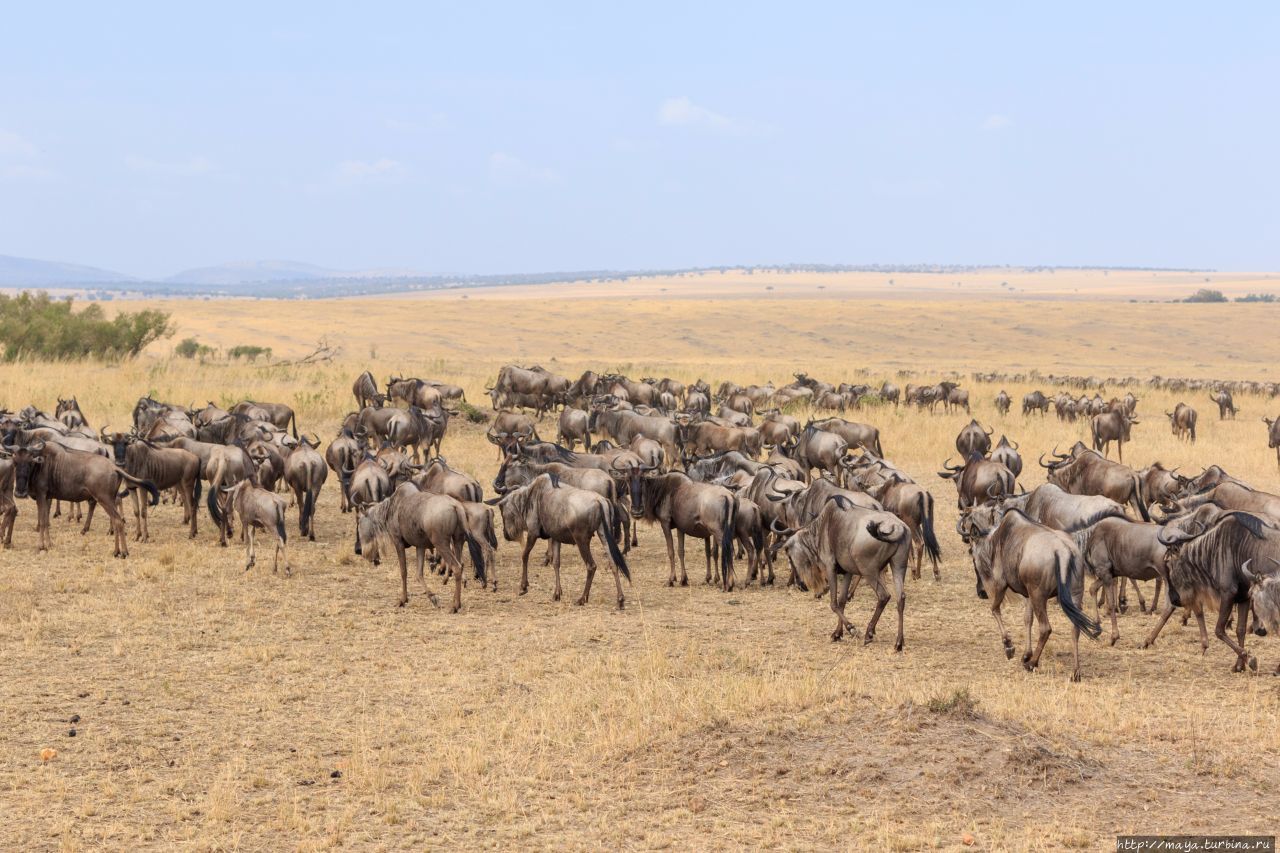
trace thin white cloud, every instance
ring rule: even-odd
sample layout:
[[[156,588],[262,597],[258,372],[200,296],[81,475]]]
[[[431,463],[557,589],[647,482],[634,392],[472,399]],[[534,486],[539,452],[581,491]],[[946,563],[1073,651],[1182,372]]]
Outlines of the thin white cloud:
[[[665,99],[660,105],[657,116],[659,124],[670,126],[697,126],[726,131],[738,129],[738,124],[729,117],[699,105],[686,96]]]
[[[195,176],[207,174],[214,170],[214,164],[204,156],[193,156],[184,160],[174,161],[162,161],[140,156],[128,156],[125,161],[128,168],[139,173],[167,176]]]
[[[338,164],[336,171],[337,178],[341,181],[350,183],[377,180],[392,180],[403,176],[405,169],[401,163],[393,159],[384,157],[373,160],[346,160]]]
[[[489,159],[489,173],[491,181],[500,186],[510,187],[527,186],[545,186],[557,183],[560,179],[560,175],[550,168],[531,165],[516,156],[503,152],[494,152]]]
[[[999,131],[1007,128],[1013,126],[1013,120],[1008,116],[1001,114],[991,114],[985,118],[981,125],[982,130],[990,132]]]
[[[56,179],[61,176],[44,164],[42,155],[36,145],[18,133],[0,128],[0,180],[9,181],[38,181]]]

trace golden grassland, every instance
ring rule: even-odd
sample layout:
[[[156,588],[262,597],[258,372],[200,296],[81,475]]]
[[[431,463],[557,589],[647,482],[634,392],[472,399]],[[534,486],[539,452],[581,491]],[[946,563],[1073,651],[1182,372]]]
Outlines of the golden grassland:
[[[722,593],[701,585],[700,556],[691,559],[691,587],[668,589],[660,533],[643,528],[625,612],[614,612],[606,584],[585,608],[572,605],[583,571],[565,552],[565,601],[550,602],[549,572],[534,561],[529,595],[516,595],[517,554],[501,543],[497,593],[467,588],[461,615],[434,609],[411,579],[411,603],[399,610],[393,566],[371,567],[352,553],[352,525],[329,482],[320,501],[317,543],[291,538],[294,576],[272,576],[267,559],[245,574],[241,548],[217,549],[206,514],[197,541],[187,541],[175,506],[156,508],[151,542],[134,544],[128,561],[113,560],[102,522],[86,537],[58,518],[51,554],[34,552],[34,505],[22,501],[13,550],[0,554],[0,845],[7,849],[187,846],[203,849],[510,847],[736,849],[743,847],[901,849],[1020,849],[1103,848],[1117,832],[1272,832],[1280,770],[1280,678],[1230,674],[1231,653],[1216,640],[1202,657],[1195,629],[1172,621],[1154,650],[1137,648],[1155,617],[1124,614],[1118,646],[1083,642],[1084,682],[1071,685],[1067,623],[1058,613],[1040,673],[1006,660],[986,604],[974,598],[972,568],[955,532],[954,487],[935,476],[966,416],[878,408],[854,416],[880,425],[887,453],[936,495],[944,559],[941,580],[908,581],[905,652],[891,652],[892,607],[873,645],[828,641],[835,621],[825,602],[783,587]],[[124,425],[140,393],[186,403],[257,398],[294,404],[303,429],[328,439],[351,404],[349,383],[362,368],[459,381],[475,403],[506,359],[537,360],[566,374],[608,365],[638,375],[786,382],[796,368],[834,379],[991,368],[1272,378],[1274,307],[815,297],[545,298],[487,295],[414,299],[168,304],[185,333],[214,344],[261,343],[293,356],[325,333],[345,349],[340,362],[303,368],[175,362],[158,350],[129,365],[24,364],[0,366],[1,402],[12,407],[75,392],[92,424]],[[1204,398],[1198,445],[1177,443],[1160,413],[1175,397],[1140,389],[1142,418],[1125,461],[1197,467],[1215,461],[1267,490],[1280,490],[1260,416],[1280,412],[1280,402],[1244,396],[1238,421],[1219,422]],[[1035,453],[1083,437],[1083,426],[993,412],[996,386],[969,382],[977,418],[1022,443],[1028,489],[1042,480]],[[488,483],[497,467],[482,427],[453,421],[443,450],[451,463]],[[1248,639],[1265,673],[1280,661],[1277,638]],[[849,608],[861,628],[872,605],[864,590]],[[1015,399],[1033,385],[1007,384]],[[1005,607],[1017,627],[1020,602]]]

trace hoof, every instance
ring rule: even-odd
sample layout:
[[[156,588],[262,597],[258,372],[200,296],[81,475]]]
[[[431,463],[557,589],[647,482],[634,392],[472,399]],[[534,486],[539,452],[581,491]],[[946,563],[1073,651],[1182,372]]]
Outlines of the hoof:
[[[683,587],[687,587],[689,584],[687,577],[681,579],[680,584]]]
[[[1007,659],[1012,659],[1014,655],[1015,651],[1014,647],[1012,643],[1006,642],[1003,646],[1004,651]]]
[[[843,635],[843,631],[838,630],[832,633],[831,638],[832,642],[838,642],[842,640]]]
[[[1072,673],[1070,680],[1073,683],[1079,683],[1081,680],[1081,674],[1078,670]]]
[[[1028,660],[1024,660],[1023,665],[1024,669],[1028,672],[1034,672],[1037,666],[1033,664]]]
[[[587,603],[587,599],[581,597],[575,601],[576,606],[583,606]]]
[[[901,640],[895,643],[894,650],[896,652],[902,652],[904,648],[904,644]]]
[[[1255,656],[1250,655],[1248,659],[1248,667],[1250,671],[1255,672],[1258,670],[1258,665],[1257,660]]]
[[[1110,642],[1110,646],[1115,646],[1119,639],[1119,635],[1112,635]]]

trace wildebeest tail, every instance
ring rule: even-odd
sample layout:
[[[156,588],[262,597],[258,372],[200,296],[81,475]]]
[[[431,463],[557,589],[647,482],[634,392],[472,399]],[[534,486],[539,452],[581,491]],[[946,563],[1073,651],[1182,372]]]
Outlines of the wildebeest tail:
[[[198,474],[195,479],[193,493],[193,504],[192,511],[195,512],[201,496],[202,490],[202,480]]]
[[[866,530],[876,539],[880,541],[893,544],[901,541],[903,532],[905,532],[905,524],[902,531],[895,532],[886,532],[883,525],[874,519],[869,521],[866,526]]]
[[[926,552],[929,556],[934,567],[937,567],[941,556],[939,544],[934,531],[933,506],[932,496],[927,492],[922,491],[919,495],[919,515],[921,519],[921,530]]]
[[[763,555],[765,551],[765,546],[763,530],[763,524],[756,524],[753,528],[751,533],[753,546],[759,555]],[[759,513],[756,517],[759,518]]]
[[[1151,520],[1143,492],[1141,478],[1135,473],[1132,478],[1133,482],[1133,489],[1130,500],[1144,522],[1150,522]]]
[[[485,531],[485,540],[490,547],[497,549],[498,543],[493,523],[493,512],[490,508],[487,512],[489,519],[489,524]]]
[[[299,438],[296,425],[296,412],[291,412],[290,421],[292,436],[295,439]]]
[[[874,447],[872,448],[877,457],[884,460],[885,456],[883,452],[879,434],[877,432],[874,439]]]
[[[471,560],[473,564],[475,578],[483,583],[487,582],[486,567],[482,549],[480,543],[471,533],[468,527],[464,510],[459,503],[456,507],[457,522],[464,535]]]
[[[613,530],[613,522],[605,521],[599,526],[611,559],[625,578],[630,582],[631,578],[628,565],[618,546],[617,539]],[[617,511],[611,508],[611,514]]]
[[[215,487],[210,489],[207,495],[207,504],[208,510],[212,519],[220,528],[224,526],[225,522],[218,505],[218,488]]]
[[[303,506],[299,509],[302,515],[301,520],[300,531],[304,534],[309,534],[311,529],[312,520],[315,508],[316,495],[314,489],[308,486],[305,493]]]
[[[157,487],[151,481],[138,478],[129,474],[121,468],[117,467],[117,471],[125,480],[138,486],[148,492],[151,497],[149,506],[155,506],[159,504],[160,500],[160,493]]]
[[[1058,601],[1063,612],[1073,625],[1092,638],[1097,638],[1102,631],[1099,623],[1089,618],[1079,607],[1073,597],[1072,590],[1079,568],[1074,556],[1069,556],[1064,566],[1060,554],[1055,552],[1054,559]]]
[[[735,498],[730,496],[725,498],[725,518],[722,533],[723,539],[720,558],[723,582],[728,583],[729,573],[732,569],[733,549],[736,524],[736,515],[737,503]]]
[[[287,544],[287,531],[285,523],[285,515],[283,505],[278,505],[276,513],[276,531],[281,543]]]

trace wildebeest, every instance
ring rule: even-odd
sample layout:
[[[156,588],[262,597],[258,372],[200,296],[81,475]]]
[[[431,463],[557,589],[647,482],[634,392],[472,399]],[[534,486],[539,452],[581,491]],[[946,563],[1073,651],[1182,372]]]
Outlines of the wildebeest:
[[[970,423],[961,429],[956,438],[955,445],[960,457],[966,459],[975,453],[981,456],[986,456],[990,451],[992,430],[986,430],[975,419],[971,419]]]
[[[555,579],[553,600],[559,601],[562,594],[560,579],[560,546],[567,543],[577,546],[587,570],[583,591],[576,603],[583,606],[588,602],[591,585],[597,566],[590,547],[592,538],[598,538],[608,552],[615,579],[618,609],[623,609],[625,601],[621,580],[624,575],[630,581],[629,569],[614,537],[616,505],[597,493],[565,484],[549,472],[537,476],[529,483],[487,502],[498,506],[503,516],[504,537],[509,541],[518,541],[523,535],[521,595],[528,591],[528,558],[537,541],[545,539],[551,541]]]
[[[1206,606],[1219,612],[1214,634],[1235,651],[1236,659],[1232,672],[1243,672],[1247,667],[1256,669],[1256,661],[1244,648],[1250,602],[1249,591],[1251,583],[1241,567],[1252,561],[1260,565],[1280,556],[1280,538],[1272,533],[1274,527],[1258,516],[1242,511],[1226,511],[1207,524],[1196,518],[1188,519],[1188,524],[1169,525],[1159,533],[1159,541],[1167,548],[1164,559],[1168,589],[1168,603],[1159,621],[1144,643],[1144,647],[1153,644],[1165,622],[1177,607],[1186,606],[1195,614],[1201,628],[1202,646],[1207,648],[1203,615]],[[1227,623],[1235,609],[1236,641],[1227,634]]]
[[[102,433],[104,441],[112,447],[116,464],[138,479],[151,482],[158,490],[176,489],[184,509],[184,522],[189,522],[189,538],[195,538],[197,534],[197,522],[201,489],[200,460],[194,453],[177,447],[161,447],[130,433],[107,433],[104,426]],[[150,501],[138,495],[137,488],[130,488],[137,527],[135,539],[149,542],[148,508]]]
[[[367,370],[357,377],[352,386],[352,392],[357,404],[357,410],[367,407],[381,407],[387,398],[379,392],[377,381],[371,372]]]
[[[266,413],[266,419],[280,430],[291,430],[292,438],[298,438],[295,411],[284,403],[257,402],[247,400],[232,406],[231,414],[247,414],[249,409],[256,408]]]
[[[1003,415],[1007,415],[1011,407],[1011,399],[1008,393],[1003,389],[995,396],[995,407],[999,414]]]
[[[351,511],[349,474],[355,470],[359,461],[364,458],[365,447],[357,441],[350,429],[343,427],[336,438],[329,443],[324,454],[327,466],[339,477],[340,497],[340,511],[344,513]]]
[[[1170,420],[1172,433],[1179,438],[1195,444],[1196,438],[1196,429],[1197,415],[1196,410],[1184,403],[1179,402],[1173,412],[1164,412]]]
[[[1106,456],[1110,443],[1115,442],[1117,446],[1118,459],[1123,460],[1123,444],[1131,439],[1131,426],[1138,424],[1138,420],[1121,411],[1109,411],[1094,415],[1091,421],[1091,429],[1093,448]]]
[[[1100,453],[1088,449],[1078,442],[1070,454],[1055,454],[1054,461],[1046,463],[1042,454],[1040,464],[1047,469],[1047,481],[1072,494],[1104,496],[1123,506],[1131,506],[1142,520],[1151,521],[1142,490],[1142,481],[1137,472],[1120,463],[1107,460]]]
[[[1102,587],[1106,592],[1112,630],[1111,645],[1119,640],[1116,612],[1121,609],[1116,587],[1117,578],[1122,592],[1126,580],[1131,580],[1138,595],[1140,612],[1147,612],[1146,604],[1136,581],[1156,580],[1156,586],[1152,606],[1153,613],[1158,605],[1164,569],[1165,546],[1157,539],[1163,527],[1152,522],[1136,522],[1123,518],[1110,517],[1101,520],[1094,526],[1084,558],[1087,565],[1098,578],[1091,593]]]
[[[1025,394],[1022,400],[1022,412],[1024,417],[1034,411],[1038,411],[1042,416],[1047,414],[1050,403],[1050,401],[1039,389]]]
[[[1210,398],[1218,407],[1221,421],[1229,417],[1234,419],[1238,411],[1234,404],[1231,392],[1225,388],[1223,388],[1209,394]]]
[[[460,501],[467,502],[479,502],[483,500],[483,490],[479,482],[474,478],[449,466],[447,460],[438,456],[422,467],[421,472],[413,477],[413,481],[421,491],[449,495]]]
[[[869,424],[848,421],[839,417],[835,417],[810,422],[816,429],[835,434],[844,439],[849,448],[863,448],[870,451],[882,459],[885,455],[881,443],[879,429]]]
[[[37,440],[29,444],[19,444],[11,448],[14,477],[14,493],[17,498],[31,497],[36,502],[39,551],[50,549],[49,513],[51,500],[89,501],[89,512],[84,531],[88,530],[95,505],[100,505],[109,518],[114,540],[113,556],[123,558],[128,556],[126,523],[116,500],[123,482],[145,489],[151,497],[152,507],[159,503],[159,491],[151,482],[135,477],[104,456],[67,449],[51,442]]]
[[[678,537],[681,574],[680,584],[687,587],[688,580],[685,562],[685,536],[704,539],[706,554],[706,584],[712,584],[711,539],[720,549],[720,571],[722,587],[726,592],[734,589],[733,548],[735,533],[736,499],[732,492],[722,486],[696,482],[680,471],[632,479],[631,512],[633,516],[659,525],[664,535],[669,563],[668,587],[676,585],[675,548],[672,535],[674,529]]]
[[[534,420],[525,414],[503,410],[498,412],[492,425],[486,433],[486,438],[499,448],[499,458],[512,448],[529,441],[540,441]]]
[[[841,470],[841,462],[844,458],[849,446],[845,438],[833,431],[821,430],[812,420],[804,428],[791,446],[787,448],[786,455],[798,463],[803,473],[803,479],[808,482],[814,468],[838,475]]]
[[[989,455],[991,459],[1004,465],[1014,474],[1015,478],[1021,476],[1023,468],[1022,458],[1018,452],[1019,445],[1015,442],[1011,443],[1004,434]]]
[[[931,561],[935,580],[940,580],[939,562],[941,555],[934,528],[934,503],[932,495],[922,487],[895,473],[878,486],[867,489],[869,495],[881,503],[887,511],[892,513],[907,524],[910,531],[915,560],[913,574],[916,579],[920,579],[923,557],[927,553]]]
[[[898,386],[887,381],[882,384],[879,394],[880,398],[886,402],[892,402],[895,408],[899,407],[900,399],[900,390]]]
[[[1001,615],[1001,607],[1006,593],[1011,590],[1026,597],[1025,624],[1027,631],[1027,647],[1022,657],[1023,666],[1029,671],[1036,669],[1051,632],[1047,611],[1047,599],[1056,597],[1064,614],[1072,624],[1073,666],[1071,681],[1080,681],[1079,635],[1082,630],[1093,638],[1098,636],[1102,629],[1079,608],[1083,590],[1083,569],[1081,555],[1069,536],[1033,521],[1017,509],[1011,509],[1003,514],[993,528],[981,529],[972,516],[961,520],[967,527],[964,531],[971,543],[970,550],[974,566],[988,598],[1001,635],[1006,657],[1013,658],[1014,647]],[[1033,650],[1031,634],[1033,617],[1041,623],[1038,641]]]
[[[1280,466],[1280,417],[1274,420],[1269,418],[1264,417],[1262,421],[1268,425],[1268,447],[1276,449],[1277,465]]]
[[[12,545],[12,534],[15,521],[18,513],[14,497],[14,468],[9,449],[0,447],[0,546],[8,550]]]
[[[235,515],[240,518],[242,537],[246,542],[246,572],[256,563],[256,549],[255,534],[259,529],[272,531],[275,536],[275,549],[273,553],[273,574],[278,570],[280,555],[284,556],[285,575],[292,574],[287,549],[287,533],[285,527],[285,498],[259,487],[249,480],[242,480],[232,486],[224,488],[211,488],[207,496],[209,512],[220,529],[230,525]],[[223,517],[220,510],[219,491],[227,495],[227,517]]]
[[[368,506],[382,501],[392,492],[392,481],[386,470],[375,457],[366,454],[361,460],[343,472],[345,499],[350,509],[362,510]]]
[[[310,440],[303,436],[296,447],[292,448],[284,460],[283,479],[293,492],[299,512],[299,524],[300,534],[307,536],[309,540],[315,541],[314,520],[315,507],[322,487],[327,478],[327,470],[324,458],[317,451],[319,439],[313,436]]]
[[[957,504],[960,509],[976,506],[984,501],[1004,495],[1012,495],[1016,487],[1016,478],[1010,470],[1002,464],[986,458],[975,452],[965,459],[963,465],[953,466],[944,461],[943,471],[938,472],[938,477],[953,480],[957,488]]]
[[[1158,461],[1137,472],[1141,483],[1143,501],[1149,508],[1154,504],[1161,504],[1174,500],[1181,494],[1184,478],[1180,478],[1176,471],[1167,469]]]
[[[422,492],[413,483],[401,483],[389,497],[365,509],[357,520],[356,553],[376,565],[381,559],[380,539],[387,539],[396,553],[400,571],[401,585],[400,607],[408,603],[406,548],[416,547],[418,575],[431,602],[438,606],[438,598],[426,588],[423,570],[427,550],[436,553],[454,578],[454,593],[451,612],[456,613],[461,609],[462,571],[460,556],[462,543],[466,543],[477,579],[486,584],[486,566],[480,542],[470,533],[466,511],[460,502],[446,495]]]
[[[775,530],[785,541],[778,547],[785,552],[797,577],[806,589],[821,595],[824,584],[829,592],[830,606],[838,620],[832,635],[833,642],[841,640],[846,630],[857,632],[845,615],[846,604],[861,580],[867,581],[876,596],[876,606],[864,633],[864,644],[873,641],[878,621],[891,597],[881,578],[885,566],[890,567],[897,601],[898,622],[894,650],[902,651],[904,643],[905,580],[910,551],[911,533],[902,521],[890,513],[855,506],[841,495],[829,499],[815,518],[801,529]]]
[[[587,411],[566,405],[562,410],[559,419],[555,442],[572,450],[580,442],[585,450],[589,449],[591,442],[591,436],[589,428],[589,415]]]

